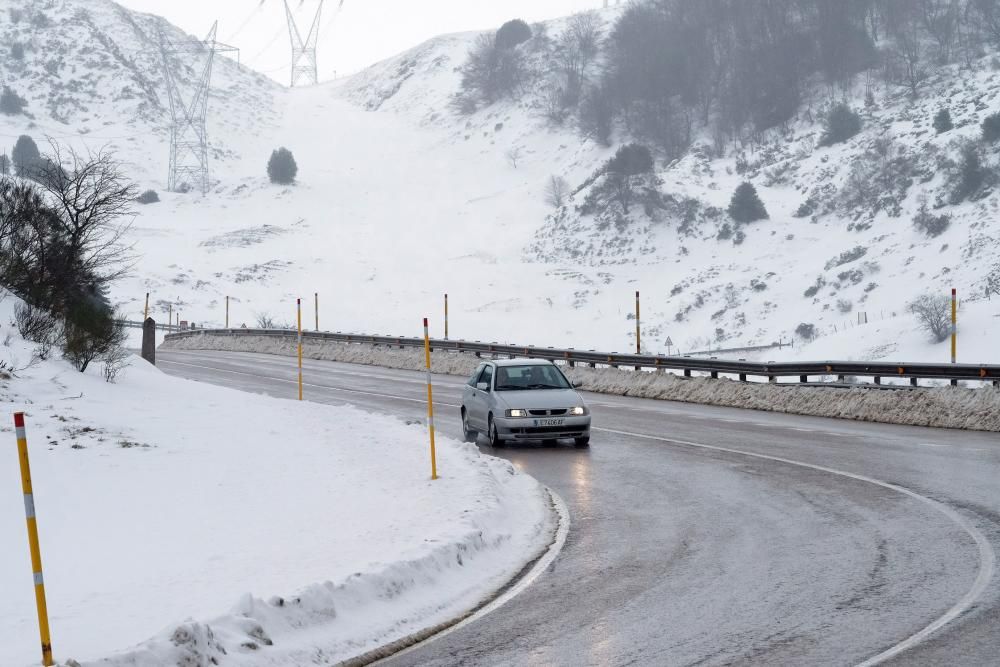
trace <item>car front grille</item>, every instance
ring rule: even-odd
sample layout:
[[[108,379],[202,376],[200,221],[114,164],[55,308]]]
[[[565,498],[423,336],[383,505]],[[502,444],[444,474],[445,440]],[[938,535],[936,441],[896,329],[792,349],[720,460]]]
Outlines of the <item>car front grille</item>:
[[[546,416],[560,416],[565,415],[568,411],[568,409],[553,409],[549,410],[529,410],[529,414],[533,416],[543,417]]]
[[[510,430],[514,435],[529,436],[535,435],[540,436],[550,434],[564,434],[565,437],[571,437],[584,434],[582,433],[586,430],[586,426],[556,426],[552,427],[535,427],[517,428]]]

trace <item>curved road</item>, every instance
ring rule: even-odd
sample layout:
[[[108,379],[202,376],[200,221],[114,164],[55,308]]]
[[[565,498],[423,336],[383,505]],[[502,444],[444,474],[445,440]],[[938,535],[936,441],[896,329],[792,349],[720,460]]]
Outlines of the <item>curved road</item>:
[[[592,448],[522,446],[493,452],[484,439],[478,444],[484,452],[503,456],[559,493],[570,509],[571,529],[563,551],[544,575],[503,607],[465,626],[385,661],[388,665],[936,665],[1000,665],[1000,584],[994,573],[994,551],[1000,551],[1000,437],[983,434],[869,424],[589,394],[595,428]],[[423,373],[314,361],[306,361],[306,398],[319,402],[354,405],[414,420],[425,417]],[[293,397],[296,373],[292,359],[254,354],[159,350],[159,367],[171,374],[254,392]],[[436,420],[445,435],[460,437],[457,406],[462,378],[435,377]]]

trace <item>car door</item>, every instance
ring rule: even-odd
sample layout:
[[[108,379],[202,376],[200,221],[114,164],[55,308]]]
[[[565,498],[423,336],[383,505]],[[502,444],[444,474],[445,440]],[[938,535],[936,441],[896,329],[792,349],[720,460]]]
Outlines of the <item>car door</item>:
[[[462,401],[462,405],[469,417],[469,423],[474,426],[474,419],[472,416],[473,408],[476,398],[476,386],[486,364],[481,362],[477,367],[463,388]]]
[[[494,370],[493,365],[487,364],[483,369],[472,392],[473,396],[469,408],[469,420],[478,430],[485,431],[487,427],[487,417],[491,395]],[[487,388],[485,391],[479,388],[484,382]]]

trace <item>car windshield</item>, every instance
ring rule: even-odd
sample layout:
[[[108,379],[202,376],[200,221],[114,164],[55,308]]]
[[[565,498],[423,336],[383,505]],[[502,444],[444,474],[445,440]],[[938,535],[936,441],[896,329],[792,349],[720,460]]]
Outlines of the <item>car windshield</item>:
[[[524,366],[509,366],[497,368],[496,391],[563,389],[571,388],[571,386],[560,371],[553,365],[526,365]]]

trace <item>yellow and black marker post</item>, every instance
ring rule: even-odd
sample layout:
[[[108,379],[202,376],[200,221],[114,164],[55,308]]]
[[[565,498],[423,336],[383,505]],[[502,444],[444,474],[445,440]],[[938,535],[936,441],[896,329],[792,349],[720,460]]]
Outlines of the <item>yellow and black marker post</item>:
[[[957,363],[957,289],[952,288],[951,311],[951,320],[952,324],[951,333],[951,363]]]
[[[298,400],[303,401],[303,348],[302,325],[302,312],[301,299],[297,299],[297,323],[298,333],[297,346],[298,368]]]
[[[35,590],[36,603],[39,625],[43,663],[45,667],[54,665],[51,642],[40,550],[27,445],[25,428],[24,413],[19,412],[14,415],[16,436],[22,481],[28,535]]]
[[[438,479],[436,463],[435,430],[433,408],[433,398],[431,368],[431,353],[429,337],[429,328],[428,319],[424,318],[423,322],[424,326],[425,355],[428,411],[428,424],[430,439],[430,448],[432,475],[432,480]]]

